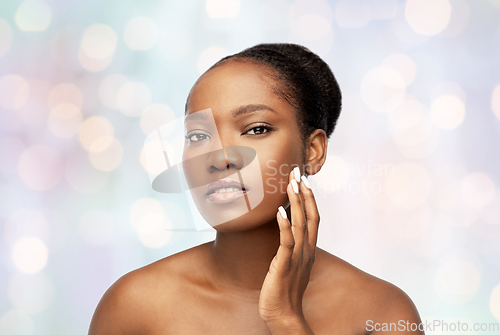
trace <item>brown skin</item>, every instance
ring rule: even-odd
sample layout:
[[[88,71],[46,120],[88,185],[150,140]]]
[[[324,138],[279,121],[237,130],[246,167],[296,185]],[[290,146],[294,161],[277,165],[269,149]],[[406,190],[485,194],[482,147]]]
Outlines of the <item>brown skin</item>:
[[[249,213],[215,226],[217,233],[215,240],[165,258],[124,275],[107,290],[97,307],[90,326],[89,335],[135,334],[408,334],[423,334],[423,332],[399,331],[367,331],[367,321],[371,319],[375,323],[421,322],[415,306],[405,293],[393,285],[366,273],[316,246],[319,217],[312,191],[301,182],[299,195],[294,193],[289,183],[293,175],[288,173],[295,166],[301,166],[301,172],[312,175],[318,172],[326,159],[327,139],[323,130],[317,130],[311,134],[303,147],[293,108],[274,94],[274,81],[263,74],[267,69],[255,64],[230,61],[204,74],[191,91],[187,113],[193,113],[208,108],[212,109],[222,146],[249,146],[257,152],[265,185],[263,201]],[[228,168],[238,169],[239,158],[226,153],[226,157],[211,157],[212,161],[204,166],[207,178],[221,179],[228,176]],[[263,104],[273,109],[278,115],[262,110],[234,119],[230,112],[247,104]],[[284,163],[288,168],[287,173],[274,175],[266,162],[276,160],[275,168]],[[210,218],[220,205],[208,205],[199,209]],[[262,129],[248,131],[262,123],[272,126],[273,130],[258,134]],[[283,219],[277,212],[279,205],[287,208],[288,219]],[[268,180],[271,175],[277,179]]]

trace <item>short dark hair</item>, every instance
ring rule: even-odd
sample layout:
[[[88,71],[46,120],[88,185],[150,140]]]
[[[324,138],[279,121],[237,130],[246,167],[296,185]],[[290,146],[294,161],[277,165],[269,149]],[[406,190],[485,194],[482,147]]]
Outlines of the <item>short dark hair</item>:
[[[317,55],[305,47],[296,44],[286,43],[278,44],[259,44],[232,55],[223,58],[212,66],[208,71],[230,60],[239,61],[252,61],[266,66],[272,70],[266,74],[276,80],[277,84],[275,91],[278,96],[288,102],[297,112],[297,119],[303,141],[316,129],[323,129],[329,139],[334,129],[341,110],[341,90],[329,66]]]

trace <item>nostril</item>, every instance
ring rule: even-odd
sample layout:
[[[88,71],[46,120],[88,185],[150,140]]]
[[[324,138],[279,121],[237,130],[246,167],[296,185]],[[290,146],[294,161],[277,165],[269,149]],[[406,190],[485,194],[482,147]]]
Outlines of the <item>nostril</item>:
[[[252,161],[255,154],[249,159],[248,158],[249,155],[244,153],[250,148],[242,147],[227,146],[225,150],[221,149],[210,152],[207,156],[206,167],[213,172],[217,170],[221,171],[228,170],[233,173],[242,169],[250,162]],[[249,149],[254,153],[255,152],[253,149]]]
[[[223,149],[219,149],[210,152],[206,154],[206,162],[205,162],[207,169],[211,172],[219,171],[223,171],[227,170],[228,162],[227,158],[225,156],[224,151]]]

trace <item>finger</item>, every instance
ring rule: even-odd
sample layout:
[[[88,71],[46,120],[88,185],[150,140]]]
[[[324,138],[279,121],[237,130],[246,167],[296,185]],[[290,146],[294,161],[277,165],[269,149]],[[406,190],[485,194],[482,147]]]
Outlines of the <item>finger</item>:
[[[302,176],[300,186],[304,201],[304,206],[307,224],[308,236],[308,242],[311,250],[314,250],[316,246],[320,219],[319,213],[316,201],[309,182],[305,176]]]
[[[287,188],[287,192],[289,199],[290,203],[291,225],[291,229],[294,237],[295,243],[295,247],[294,252],[302,254],[304,245],[305,235],[307,228],[307,223],[305,219],[304,212],[300,200],[298,192],[299,188],[293,175],[293,170],[290,175],[290,182]]]
[[[277,268],[286,270],[290,266],[294,248],[295,247],[295,243],[291,228],[290,222],[287,218],[285,210],[280,206],[277,214],[277,218],[278,224],[280,231],[280,245],[278,249],[276,257],[278,262]]]
[[[300,185],[301,183],[301,177],[302,175],[299,167],[295,167],[293,171],[295,179],[296,180],[298,184],[298,188],[299,192],[298,193],[301,206],[303,214],[305,224],[304,231],[304,241],[302,250],[304,251],[304,248],[309,245],[305,244],[307,243],[309,238],[308,234],[307,219],[307,213],[304,206],[305,202],[303,196]]]

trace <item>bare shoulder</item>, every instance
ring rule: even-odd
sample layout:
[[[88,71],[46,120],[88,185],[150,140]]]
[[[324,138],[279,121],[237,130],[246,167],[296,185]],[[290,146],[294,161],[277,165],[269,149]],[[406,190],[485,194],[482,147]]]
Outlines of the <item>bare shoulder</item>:
[[[180,288],[193,279],[191,274],[196,273],[192,271],[191,267],[195,267],[197,262],[201,262],[202,249],[206,248],[206,243],[164,258],[128,273],[119,278],[114,284],[110,286],[101,299],[94,313],[89,330],[89,335],[137,334],[149,328],[154,322],[155,314],[160,310],[167,312],[170,308],[174,308],[180,293]]]
[[[370,325],[389,323],[405,323],[405,327],[410,323],[420,324],[421,320],[418,312],[411,298],[402,290],[393,284],[369,274],[341,259],[323,250],[318,248],[317,257],[319,269],[318,282],[324,292],[329,292],[328,296],[335,297],[333,301],[337,308],[343,306],[345,318],[365,329],[373,328],[371,334],[377,334],[375,327]],[[402,327],[397,327],[399,334],[404,334]],[[387,330],[383,334],[391,334]]]

